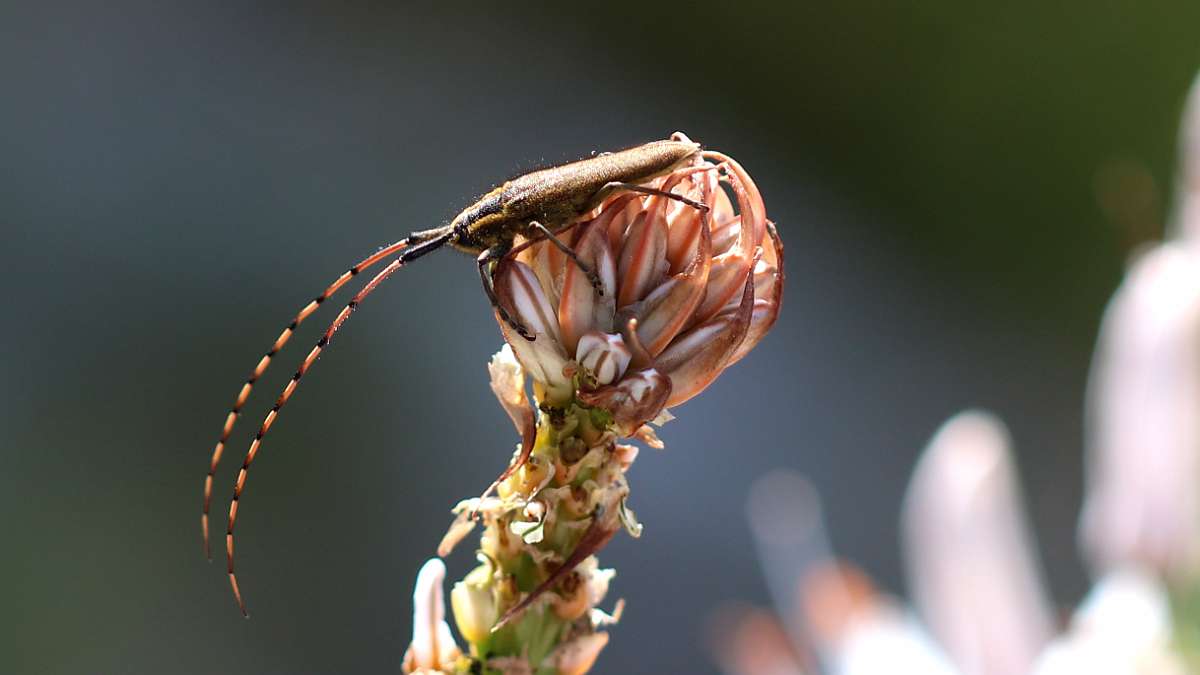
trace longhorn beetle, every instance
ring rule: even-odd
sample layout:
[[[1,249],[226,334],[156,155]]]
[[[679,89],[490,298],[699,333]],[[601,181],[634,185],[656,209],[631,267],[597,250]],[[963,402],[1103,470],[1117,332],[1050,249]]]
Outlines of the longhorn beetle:
[[[232,430],[255,384],[300,324],[349,280],[379,262],[394,255],[394,259],[376,275],[344,306],[299,366],[261,424],[250,445],[236,479],[229,510],[226,542],[229,582],[242,615],[248,616],[234,570],[234,527],[249,468],[277,416],[333,336],[363,300],[396,271],[408,263],[447,245],[475,256],[484,290],[496,313],[526,340],[535,338],[513,318],[496,298],[493,278],[498,262],[535,242],[546,240],[558,248],[586,273],[598,292],[603,292],[598,278],[557,235],[573,227],[581,217],[615,192],[630,191],[672,199],[706,212],[707,206],[680,195],[643,185],[648,181],[698,160],[702,148],[681,133],[672,134],[671,138],[528,173],[501,184],[462,211],[446,226],[414,233],[375,252],[347,270],[298,312],[255,366],[228,412],[205,479],[201,522],[205,555],[211,560],[208,522],[214,476]],[[525,238],[524,243],[514,246],[517,236]]]

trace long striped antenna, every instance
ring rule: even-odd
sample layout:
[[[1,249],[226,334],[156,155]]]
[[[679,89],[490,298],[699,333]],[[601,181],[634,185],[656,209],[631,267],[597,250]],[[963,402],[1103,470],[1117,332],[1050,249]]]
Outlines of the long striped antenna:
[[[234,597],[244,617],[248,615],[234,570],[234,533],[240,498],[244,489],[249,467],[261,447],[262,441],[283,407],[294,393],[300,381],[330,342],[333,336],[351,315],[362,301],[390,276],[407,263],[439,248],[447,243],[453,235],[452,228],[447,228],[444,232],[429,240],[419,243],[404,251],[365,285],[343,308],[302,362],[262,422],[248,450],[236,480],[230,505],[226,538],[226,547],[229,578]]]
[[[209,516],[214,476],[229,438],[244,406],[248,399],[255,384],[264,373],[277,353],[286,345],[299,325],[323,303],[349,281],[364,270],[389,257],[408,246],[410,238],[406,238],[381,249],[351,267],[297,313],[292,321],[280,334],[269,349],[261,358],[243,385],[227,415],[222,431],[211,456],[210,465],[204,484],[202,515],[201,519],[204,554],[211,561],[209,531]]]

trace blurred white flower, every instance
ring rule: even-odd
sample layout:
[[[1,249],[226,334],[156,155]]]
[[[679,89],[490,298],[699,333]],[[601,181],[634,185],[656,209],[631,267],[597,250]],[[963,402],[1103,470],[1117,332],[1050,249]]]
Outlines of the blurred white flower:
[[[1088,494],[1081,522],[1082,545],[1093,567],[1100,572],[1126,566],[1149,567],[1176,578],[1194,573],[1200,558],[1200,265],[1200,248],[1169,242],[1139,256],[1106,311],[1095,353],[1088,393]]]
[[[903,673],[917,675],[953,675],[957,672],[919,623],[899,606],[885,601],[859,617],[849,626],[834,660],[832,675],[882,675],[886,673]]]
[[[825,672],[835,675],[874,675],[884,673],[919,673],[923,675],[957,675],[958,672],[916,618],[897,600],[880,593],[866,574],[849,564],[832,562],[809,569],[800,583],[800,600]]]
[[[933,438],[911,480],[901,520],[911,594],[936,643],[909,612],[875,591],[866,576],[845,564],[832,564],[815,489],[800,477],[776,473],[754,485],[750,499],[750,521],[778,615],[742,610],[736,623],[726,622],[715,640],[722,668],[734,675],[791,675],[816,669],[803,655],[817,651],[823,672],[839,675],[891,675],[897,673],[963,673],[967,675],[1176,675],[1197,671],[1200,611],[1200,78],[1196,80],[1184,118],[1177,206],[1169,242],[1147,248],[1134,261],[1105,313],[1094,357],[1087,395],[1087,488],[1080,526],[1081,547],[1099,578],[1062,635],[1051,639],[1055,626],[1024,512],[1008,436],[1000,420],[981,412],[964,412],[946,422]],[[787,634],[797,656],[789,656],[776,636]]]
[[[805,672],[826,672],[835,675],[870,675],[874,673],[919,673],[923,675],[956,675],[954,668],[916,620],[896,601],[878,592],[865,574],[849,565],[833,560],[825,530],[819,496],[807,479],[793,472],[775,471],[754,483],[746,508],[766,578],[776,604],[778,619],[761,612],[743,610],[719,623],[714,638],[718,659],[729,673],[739,675],[798,675]]]
[[[1008,434],[1000,421],[987,413],[968,411],[949,419],[933,437],[911,480],[901,520],[911,587],[920,614],[880,591],[862,571],[831,556],[818,495],[810,483],[798,474],[775,471],[754,484],[747,513],[777,610],[775,614],[753,609],[725,609],[712,632],[717,661],[729,675],[800,675],[817,672],[833,675],[972,675],[976,673],[1026,675],[1184,675],[1181,657],[1174,650],[1170,604],[1164,585],[1154,573],[1133,573],[1126,567],[1101,579],[1075,614],[1068,632],[1055,639],[1052,613],[1038,568],[1032,538],[1026,527]]]
[[[920,460],[909,485],[902,515],[902,538],[912,599],[929,628],[966,675],[1025,675],[1052,633],[1052,614],[1023,509],[1008,433],[997,418],[981,411],[967,411],[954,416],[937,431]]]
[[[1172,627],[1168,597],[1161,583],[1151,575],[1126,570],[1112,573],[1098,582],[1073,616],[1069,632],[1047,649],[1032,672],[1037,675],[1184,675],[1186,671],[1179,659],[1171,650]]]
[[[1200,78],[1193,87],[1182,121],[1175,211],[1170,229],[1175,239],[1142,252],[1131,263],[1126,278],[1106,310],[1096,348],[1088,394],[1088,497],[1081,523],[1083,546],[1093,567],[1102,572],[1127,566],[1148,567],[1177,580],[1194,574],[1200,561],[1200,270]]]
[[[804,648],[811,648],[812,627],[807,625],[799,600],[803,581],[811,570],[828,564],[832,559],[831,547],[828,541],[820,498],[815,488],[807,478],[795,472],[776,470],[757,480],[751,487],[746,506],[747,516],[762,569],[777,613],[792,640]]]

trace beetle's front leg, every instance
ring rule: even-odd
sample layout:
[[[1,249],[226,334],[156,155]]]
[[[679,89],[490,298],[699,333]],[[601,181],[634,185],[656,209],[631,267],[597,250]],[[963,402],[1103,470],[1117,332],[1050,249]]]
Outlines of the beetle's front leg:
[[[571,247],[556,237],[554,233],[541,223],[536,221],[530,221],[529,226],[538,231],[544,238],[548,240],[573,262],[586,276],[598,295],[604,296],[604,286],[597,272],[590,266],[581,260]]]
[[[515,330],[520,336],[529,341],[535,340],[535,336],[529,333],[527,329],[512,316],[499,300],[495,290],[494,276],[498,261],[509,253],[511,246],[507,244],[498,244],[482,252],[477,258],[478,268],[484,291],[490,303],[502,320]]]
[[[709,210],[708,206],[679,194],[651,187],[629,183],[613,181],[606,184],[598,190],[592,201],[597,204],[610,194],[619,191],[627,191],[663,197],[674,200],[696,209],[703,213]]]

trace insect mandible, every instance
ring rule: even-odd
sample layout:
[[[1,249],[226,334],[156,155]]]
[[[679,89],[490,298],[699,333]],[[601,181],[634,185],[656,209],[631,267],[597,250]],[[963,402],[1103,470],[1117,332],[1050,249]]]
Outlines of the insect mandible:
[[[696,161],[702,154],[701,147],[679,132],[666,139],[521,175],[489,191],[442,227],[416,232],[383,248],[349,268],[297,313],[259,361],[244,383],[226,417],[205,478],[201,522],[205,555],[211,560],[209,537],[209,516],[214,476],[233,428],[255,384],[301,323],[353,277],[383,260],[394,257],[341,310],[299,366],[264,419],[250,445],[236,479],[229,510],[226,537],[228,575],[234,597],[243,615],[248,616],[234,569],[234,527],[249,468],[280,411],[294,393],[300,381],[360,303],[392,274],[408,263],[447,245],[475,257],[484,291],[499,317],[527,340],[535,337],[514,319],[497,299],[493,279],[498,262],[535,242],[550,241],[581,269],[601,293],[599,279],[558,236],[578,223],[579,219],[615,192],[628,191],[669,198],[705,212],[708,207],[683,196],[644,185],[648,181]]]

